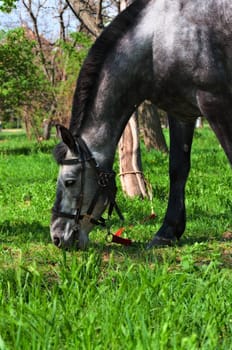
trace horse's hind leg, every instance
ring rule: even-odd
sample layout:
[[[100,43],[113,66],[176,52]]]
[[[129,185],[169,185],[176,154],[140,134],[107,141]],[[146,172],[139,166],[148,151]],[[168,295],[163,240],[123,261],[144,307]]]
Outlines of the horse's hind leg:
[[[220,94],[215,95],[203,91],[199,91],[197,95],[199,107],[202,113],[207,119],[211,127],[215,133],[223,148],[231,164],[232,164],[232,96],[226,95],[218,95]]]
[[[189,123],[182,123],[175,119],[172,119],[169,115],[170,139],[169,171],[170,185],[170,189],[168,205],[163,224],[153,239],[149,244],[148,247],[170,245],[175,241],[180,238],[184,231],[186,222],[185,205],[185,186],[190,168],[190,160],[191,148],[195,122]]]

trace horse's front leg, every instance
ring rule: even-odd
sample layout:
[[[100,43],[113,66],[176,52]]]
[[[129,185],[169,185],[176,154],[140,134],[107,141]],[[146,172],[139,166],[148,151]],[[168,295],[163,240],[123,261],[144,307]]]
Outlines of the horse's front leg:
[[[195,122],[187,123],[183,123],[169,116],[170,138],[169,172],[170,186],[168,205],[163,224],[147,247],[170,245],[181,237],[185,229],[186,220],[185,205],[185,186],[190,168],[190,162],[191,148]]]

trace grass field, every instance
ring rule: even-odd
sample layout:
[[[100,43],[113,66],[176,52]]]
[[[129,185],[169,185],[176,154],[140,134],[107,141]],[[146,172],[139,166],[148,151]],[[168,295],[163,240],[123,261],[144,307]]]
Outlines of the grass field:
[[[154,196],[153,205],[157,216],[155,220],[141,224],[142,220],[150,214],[150,200],[126,199],[119,190],[118,198],[120,206],[126,218],[126,234],[137,243],[131,247],[123,247],[105,242],[105,232],[97,229],[91,233],[91,244],[86,252],[64,252],[51,245],[49,231],[50,209],[54,201],[57,172],[57,166],[50,155],[56,140],[40,144],[27,141],[24,134],[0,133],[0,345],[0,349],[37,349],[153,349],[157,350],[172,349],[226,349],[232,349],[232,219],[231,214],[232,192],[232,175],[231,168],[215,138],[207,127],[195,133],[192,156],[192,168],[186,191],[186,200],[188,221],[186,231],[179,245],[169,248],[145,250],[145,244],[159,227],[166,209],[168,193],[168,156],[155,151],[148,153],[143,150],[144,173],[152,184]],[[113,219],[113,231],[117,230],[121,224],[115,215]]]

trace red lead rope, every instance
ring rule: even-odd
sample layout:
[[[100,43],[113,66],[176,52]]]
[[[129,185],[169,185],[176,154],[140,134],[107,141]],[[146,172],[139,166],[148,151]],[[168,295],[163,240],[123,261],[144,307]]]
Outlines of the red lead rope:
[[[131,239],[120,237],[123,232],[125,229],[125,227],[121,227],[115,234],[112,234],[112,242],[115,243],[127,246],[132,245],[132,243],[133,243]]]
[[[125,238],[121,237],[122,233],[124,232],[126,228],[124,227],[120,227],[115,234],[112,234],[112,238],[111,242],[118,244],[124,245],[125,246],[129,246],[133,244],[133,241],[131,239],[127,238]],[[152,214],[145,218],[142,222],[143,223],[147,221],[152,220],[157,217],[155,213],[152,213]],[[133,227],[133,225],[129,226],[132,227]]]

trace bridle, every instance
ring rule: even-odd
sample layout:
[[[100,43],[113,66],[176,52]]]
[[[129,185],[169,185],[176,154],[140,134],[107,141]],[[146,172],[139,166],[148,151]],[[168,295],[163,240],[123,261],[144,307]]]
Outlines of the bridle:
[[[80,192],[76,201],[76,210],[75,214],[68,213],[61,211],[57,210],[55,206],[52,209],[52,213],[57,217],[61,217],[75,220],[74,223],[73,231],[78,232],[80,228],[80,221],[87,217],[92,224],[107,227],[106,223],[106,219],[102,217],[98,218],[94,218],[92,214],[97,203],[98,199],[102,194],[106,195],[109,203],[108,206],[108,219],[111,215],[114,208],[115,209],[120,219],[124,220],[123,216],[115,200],[116,196],[117,189],[115,179],[115,172],[111,170],[107,171],[101,168],[98,164],[95,159],[92,155],[88,147],[84,141],[81,137],[75,138],[76,148],[76,152],[79,156],[78,158],[68,159],[64,159],[61,163],[61,165],[74,165],[79,164],[81,165],[80,180]],[[86,213],[81,213],[82,209],[83,200],[84,192],[84,175],[86,167],[87,161],[95,171],[97,177],[98,187],[95,193]]]

